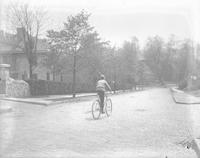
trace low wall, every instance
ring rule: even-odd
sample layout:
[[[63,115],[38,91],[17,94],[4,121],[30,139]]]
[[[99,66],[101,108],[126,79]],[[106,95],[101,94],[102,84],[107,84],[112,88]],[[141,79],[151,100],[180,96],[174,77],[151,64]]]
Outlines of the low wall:
[[[8,78],[6,81],[6,96],[9,97],[25,97],[30,96],[30,92],[29,85],[28,83],[22,80],[15,80],[11,78]]]

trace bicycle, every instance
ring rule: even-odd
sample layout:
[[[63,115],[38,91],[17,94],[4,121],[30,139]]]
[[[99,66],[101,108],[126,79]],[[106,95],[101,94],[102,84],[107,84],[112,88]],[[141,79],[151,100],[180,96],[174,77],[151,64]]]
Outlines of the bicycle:
[[[92,113],[93,119],[97,120],[98,118],[99,120],[100,115],[104,113],[101,113],[100,108],[100,98],[98,97],[99,98],[95,100],[92,104]],[[108,118],[111,114],[112,112],[112,101],[105,93],[104,104],[104,110]]]

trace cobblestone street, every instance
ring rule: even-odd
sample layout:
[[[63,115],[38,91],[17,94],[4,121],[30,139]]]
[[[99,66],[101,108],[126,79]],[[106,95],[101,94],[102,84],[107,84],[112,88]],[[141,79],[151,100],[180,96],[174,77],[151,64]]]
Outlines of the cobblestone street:
[[[113,112],[111,117],[102,116],[100,120],[92,120],[91,105],[94,97],[82,99],[82,101],[51,106],[48,107],[30,104],[1,101],[1,105],[8,104],[14,107],[12,112],[6,113],[0,115],[0,153],[2,158],[17,158],[22,157],[26,158],[31,157],[37,158],[62,157],[81,157],[85,158],[92,157],[113,157],[148,158],[178,158],[195,158],[196,156],[193,150],[184,148],[178,143],[194,132],[194,108],[188,105],[179,104],[175,104],[168,89],[162,88],[157,88],[148,90],[136,92],[120,94],[111,96],[113,103]]]

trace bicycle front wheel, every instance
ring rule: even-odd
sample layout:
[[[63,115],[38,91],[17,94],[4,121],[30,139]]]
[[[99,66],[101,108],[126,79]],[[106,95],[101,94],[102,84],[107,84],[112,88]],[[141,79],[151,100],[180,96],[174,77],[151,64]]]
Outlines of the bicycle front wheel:
[[[106,106],[105,104],[106,108],[105,106],[105,111],[108,117],[111,115],[112,111],[112,101],[109,97],[106,101]]]
[[[93,119],[96,119],[94,120],[99,119],[100,115],[100,111],[101,113],[100,108],[100,104],[99,100],[95,100],[92,105],[92,113]]]

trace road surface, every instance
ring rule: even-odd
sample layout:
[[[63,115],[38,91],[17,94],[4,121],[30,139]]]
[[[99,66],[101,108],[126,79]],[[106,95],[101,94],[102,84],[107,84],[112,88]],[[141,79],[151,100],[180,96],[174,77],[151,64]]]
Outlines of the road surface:
[[[168,89],[164,88],[155,88],[138,92],[126,93],[112,96],[113,106],[113,112],[110,118],[104,116],[99,120],[93,120],[91,113],[91,104],[94,98],[86,98],[81,101],[74,103],[69,103],[47,107],[43,106],[27,104],[1,101],[1,105],[6,104],[11,104],[14,108],[13,112],[1,114],[0,117],[0,157],[5,158],[15,157],[32,158],[66,157],[91,158],[111,157],[144,158],[173,158],[195,158],[196,156],[193,150],[188,150],[179,144],[182,140],[189,136],[192,130],[191,106],[175,104]]]

